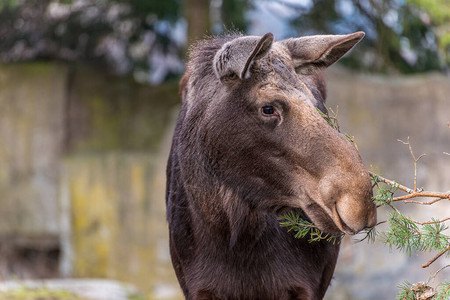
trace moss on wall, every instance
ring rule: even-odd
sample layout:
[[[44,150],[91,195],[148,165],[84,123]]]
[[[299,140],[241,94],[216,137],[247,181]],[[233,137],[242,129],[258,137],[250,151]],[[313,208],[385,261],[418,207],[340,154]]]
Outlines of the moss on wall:
[[[166,159],[159,156],[161,145],[173,119],[173,111],[179,103],[177,82],[172,82],[156,87],[138,84],[130,78],[120,78],[106,75],[86,66],[66,66],[55,64],[34,63],[19,65],[0,65],[0,236],[24,236],[69,235],[70,245],[63,245],[63,257],[70,255],[68,263],[75,276],[113,278],[134,283],[152,295],[161,284],[176,284],[168,253],[164,206],[164,169],[155,170],[155,165],[165,164]],[[61,227],[59,212],[68,213],[60,204],[62,186],[67,186],[70,205],[69,213],[70,228]],[[156,193],[154,181],[159,187]]]
[[[177,81],[154,87],[135,83],[130,77],[115,77],[106,75],[86,66],[69,67],[65,65],[44,63],[29,63],[27,64],[0,65],[0,235],[58,233],[59,224],[57,196],[58,192],[59,170],[62,157],[69,154],[111,151],[137,151],[151,153],[157,151],[165,130],[169,123],[172,110],[179,104]]]
[[[112,278],[133,283],[153,299],[161,285],[168,287],[176,296],[179,292],[172,268],[168,252],[167,231],[164,209],[164,199],[158,196],[165,186],[155,186],[156,177],[164,176],[159,171],[157,158],[143,154],[131,154],[111,153],[107,155],[83,155],[73,156],[66,160],[65,167],[71,199],[72,226],[71,233],[74,255],[73,260],[75,276]]]

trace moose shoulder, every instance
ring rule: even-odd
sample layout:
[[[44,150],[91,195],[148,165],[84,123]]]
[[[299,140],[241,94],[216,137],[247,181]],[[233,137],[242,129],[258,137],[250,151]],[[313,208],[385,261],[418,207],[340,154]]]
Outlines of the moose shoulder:
[[[365,33],[358,32],[347,35],[324,35],[300,37],[274,42],[273,35],[269,33],[261,37],[232,35],[205,40],[192,49],[186,72],[181,82],[182,107],[177,122],[167,170],[167,216],[170,234],[170,248],[173,265],[186,299],[322,299],[332,278],[340,246],[325,242],[310,243],[305,239],[296,239],[278,224],[277,214],[292,208],[325,232],[354,234],[366,227],[375,226],[376,210],[371,200],[372,192],[370,178],[355,148],[328,124],[315,109],[324,111],[325,87],[320,71],[335,62],[361,40]]]

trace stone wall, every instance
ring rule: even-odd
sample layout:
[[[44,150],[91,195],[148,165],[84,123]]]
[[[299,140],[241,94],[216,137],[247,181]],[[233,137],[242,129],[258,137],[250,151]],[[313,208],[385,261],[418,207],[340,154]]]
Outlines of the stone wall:
[[[60,276],[112,278],[133,283],[149,295],[150,299],[180,299],[180,292],[172,270],[168,253],[167,226],[165,220],[165,167],[179,101],[176,82],[154,88],[134,83],[130,78],[116,78],[97,72],[90,68],[37,63],[20,65],[0,66],[0,279],[15,277],[41,277],[58,275],[57,262]],[[412,185],[413,167],[408,148],[396,141],[410,136],[416,154],[427,153],[419,165],[419,185],[431,190],[444,191],[450,189],[450,157],[441,153],[450,151],[450,129],[446,124],[450,119],[450,82],[448,77],[434,74],[411,77],[385,77],[355,74],[334,67],[328,73],[329,106],[334,107],[339,103],[339,119],[342,130],[354,135],[362,156],[368,168],[372,165],[377,172],[408,185]],[[426,280],[431,272],[449,261],[447,257],[429,270],[421,270],[420,266],[429,256],[406,256],[380,244],[354,243],[353,238],[346,236],[332,287],[327,295],[328,299],[393,299],[399,282]],[[417,209],[406,208],[407,212],[420,219],[449,214],[448,203],[442,203],[435,206]],[[31,250],[37,258],[18,268],[20,255],[12,262],[6,258],[25,250]],[[38,262],[43,257],[49,258],[41,273],[36,272]],[[386,217],[387,212],[379,209],[380,220]]]

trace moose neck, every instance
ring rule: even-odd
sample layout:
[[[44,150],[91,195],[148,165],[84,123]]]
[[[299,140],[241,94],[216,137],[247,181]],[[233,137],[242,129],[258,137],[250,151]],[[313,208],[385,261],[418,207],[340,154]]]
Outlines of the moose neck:
[[[245,200],[241,199],[237,192],[230,188],[216,182],[214,176],[210,176],[207,178],[197,178],[196,181],[203,187],[208,187],[200,189],[195,188],[196,184],[190,185],[187,189],[187,193],[192,200],[192,204],[203,208],[200,210],[196,208],[192,210],[203,224],[198,224],[198,230],[203,232],[202,236],[203,242],[220,247],[236,248],[243,244],[247,247],[252,247],[264,234],[269,224],[276,220],[276,216],[251,207]],[[205,203],[214,204],[205,207]],[[201,166],[201,163],[196,166]]]
[[[279,225],[275,214],[253,206],[259,202],[258,196],[252,194],[251,189],[244,191],[239,189],[229,176],[226,181],[214,168],[219,163],[223,163],[210,158],[210,154],[203,143],[205,140],[204,131],[199,130],[198,121],[203,119],[204,112],[196,107],[197,103],[189,104],[194,106],[187,117],[188,104],[184,102],[179,118],[181,119],[179,129],[182,136],[190,136],[190,142],[186,143],[180,141],[180,145],[176,140],[177,146],[183,154],[179,159],[181,174],[180,182],[183,182],[183,188],[189,200],[190,209],[194,219],[201,222],[192,225],[203,242],[212,246],[232,249],[236,251],[242,244],[248,249],[259,242],[267,233],[282,230]]]

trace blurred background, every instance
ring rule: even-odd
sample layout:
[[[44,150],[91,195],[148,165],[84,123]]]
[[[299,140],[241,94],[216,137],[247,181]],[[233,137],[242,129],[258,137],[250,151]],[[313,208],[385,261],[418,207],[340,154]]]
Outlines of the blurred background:
[[[175,120],[179,106],[178,81],[184,70],[188,46],[200,38],[236,30],[257,36],[271,31],[277,39],[314,34],[340,34],[363,30],[367,36],[351,53],[326,72],[328,87],[328,105],[334,109],[339,105],[339,119],[342,130],[354,136],[366,166],[386,177],[412,187],[414,171],[408,148],[396,140],[409,138],[416,154],[427,153],[418,166],[418,185],[427,189],[444,192],[450,190],[450,157],[442,152],[450,152],[450,54],[450,3],[446,0],[258,0],[39,0],[0,0],[0,292],[42,281],[21,281],[35,279],[53,279],[43,284],[60,286],[55,279],[78,278],[79,287],[68,284],[73,289],[98,291],[86,297],[96,298],[102,290],[113,289],[116,294],[103,299],[183,299],[170,262],[165,214],[165,167]],[[443,257],[426,270],[419,267],[436,253],[414,253],[410,257],[380,243],[355,242],[354,237],[345,237],[334,280],[326,299],[394,299],[398,284],[406,280],[411,282],[426,281],[435,271],[449,263],[449,257]],[[443,201],[430,207],[405,206],[400,209],[422,220],[450,215],[450,206]],[[442,271],[436,281],[450,278],[449,271]],[[388,213],[379,209],[379,221]],[[88,278],[105,279],[90,282],[81,280]]]

